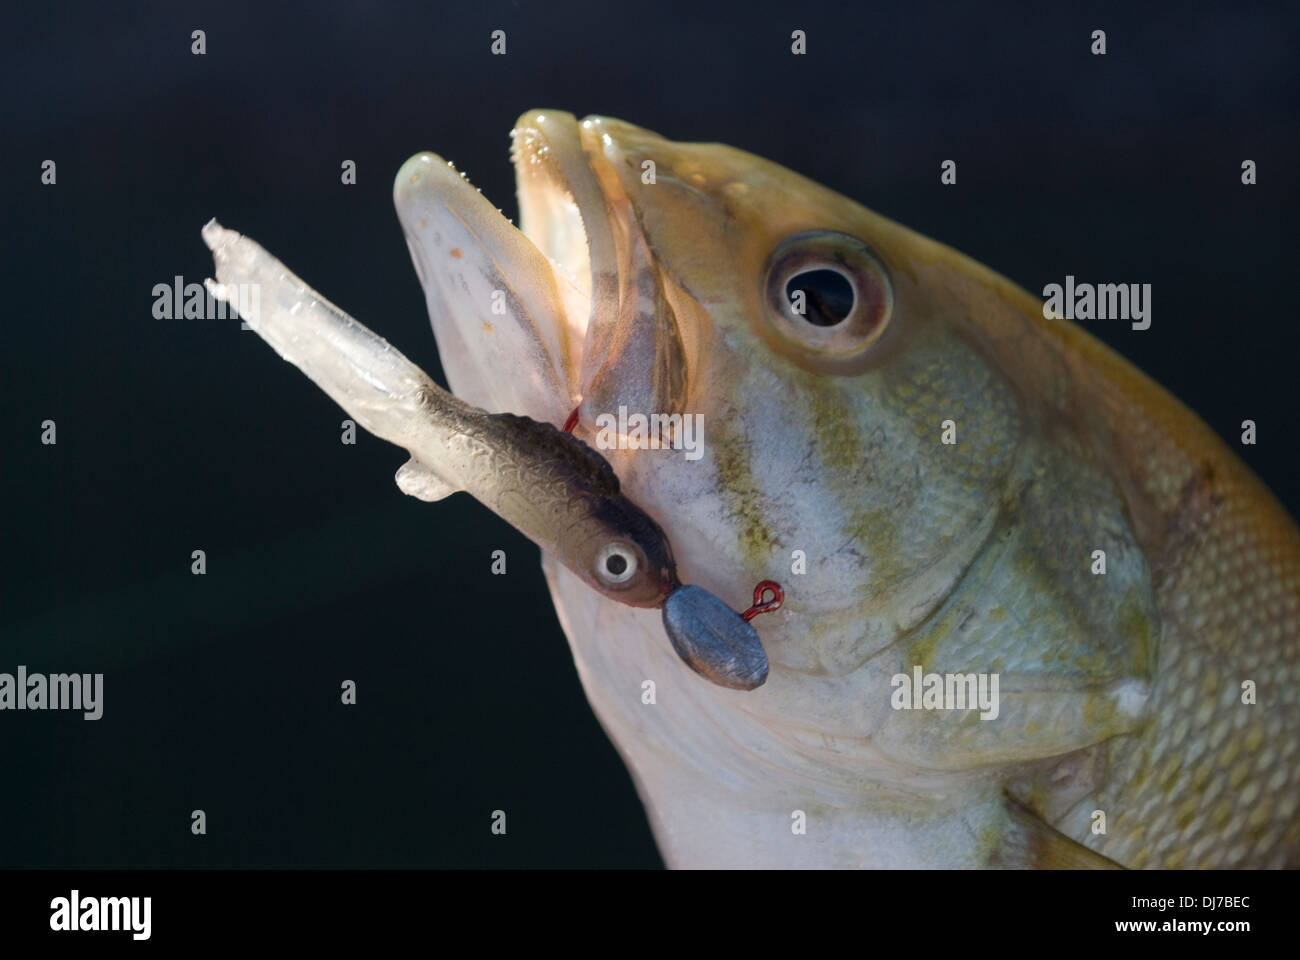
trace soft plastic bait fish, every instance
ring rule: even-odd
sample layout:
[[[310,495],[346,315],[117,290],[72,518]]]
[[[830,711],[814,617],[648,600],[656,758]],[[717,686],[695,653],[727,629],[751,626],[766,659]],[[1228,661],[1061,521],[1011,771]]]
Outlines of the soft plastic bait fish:
[[[748,621],[761,604],[740,615],[703,588],[681,585],[669,541],[658,523],[620,492],[619,480],[607,461],[587,444],[552,425],[509,413],[490,413],[454,397],[379,336],[322,297],[254,241],[213,221],[204,226],[203,238],[213,252],[218,281],[206,281],[213,296],[232,303],[238,286],[257,283],[261,295],[245,308],[244,321],[282,356],[301,370],[369,432],[407,449],[412,456],[395,474],[401,491],[429,502],[465,490],[551,554],[601,594],[631,607],[662,607],[664,625],[675,650],[691,668],[720,686],[749,691],[766,681],[769,665],[759,637]]]

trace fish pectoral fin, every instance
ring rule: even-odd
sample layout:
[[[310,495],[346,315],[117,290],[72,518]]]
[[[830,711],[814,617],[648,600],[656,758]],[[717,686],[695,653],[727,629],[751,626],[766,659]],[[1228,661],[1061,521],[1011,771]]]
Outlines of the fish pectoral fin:
[[[991,865],[1011,869],[1052,869],[1075,870],[1102,869],[1124,869],[1121,865],[1071,839],[1045,822],[1034,813],[1008,796],[1004,801],[1010,824],[1001,847],[992,859]]]
[[[396,471],[395,480],[400,490],[405,494],[429,502],[435,502],[457,492],[459,488],[446,481],[413,456]]]

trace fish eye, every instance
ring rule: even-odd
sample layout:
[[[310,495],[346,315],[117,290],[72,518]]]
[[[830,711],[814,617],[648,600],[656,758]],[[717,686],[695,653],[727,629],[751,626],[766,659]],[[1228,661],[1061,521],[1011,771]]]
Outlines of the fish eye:
[[[778,246],[769,260],[765,289],[769,325],[784,342],[819,358],[835,361],[855,358],[877,341],[887,327],[893,308],[893,286],[884,265],[860,239],[834,231],[811,231],[790,236]]]
[[[602,582],[609,585],[616,585],[626,583],[636,574],[639,564],[636,551],[631,545],[620,541],[614,541],[605,545],[597,554],[594,565],[597,578]]]
[[[792,305],[792,309],[801,314],[807,322],[816,326],[829,327],[843,322],[851,314],[855,301],[854,287],[845,275],[836,270],[817,267],[793,274],[786,283],[786,298]]]

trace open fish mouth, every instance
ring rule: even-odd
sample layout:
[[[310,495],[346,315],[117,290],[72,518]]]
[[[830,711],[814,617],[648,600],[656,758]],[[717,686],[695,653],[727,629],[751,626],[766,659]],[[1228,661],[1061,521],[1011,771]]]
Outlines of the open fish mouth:
[[[520,118],[511,134],[521,222],[518,229],[450,163],[434,153],[418,153],[401,167],[394,183],[394,202],[422,286],[449,385],[460,399],[488,411],[513,413],[560,425],[574,412],[592,417],[622,405],[651,412],[674,413],[684,399],[685,363],[675,311],[667,301],[653,256],[638,224],[624,178],[637,162],[624,154],[624,139],[636,146],[652,136],[620,122],[550,111],[533,111]],[[663,607],[663,623],[676,652],[696,672],[720,686],[749,691],[766,681],[769,661],[749,620],[700,587],[676,590]]]
[[[521,225],[517,228],[452,165],[434,153],[417,153],[401,167],[394,183],[394,201],[427,302],[443,363],[453,392],[469,402],[497,412],[510,411],[561,424],[583,394],[585,349],[593,316],[603,309],[617,314],[619,269],[607,205],[593,164],[602,163],[600,121],[582,122],[564,112],[534,111],[522,116],[512,133]]]

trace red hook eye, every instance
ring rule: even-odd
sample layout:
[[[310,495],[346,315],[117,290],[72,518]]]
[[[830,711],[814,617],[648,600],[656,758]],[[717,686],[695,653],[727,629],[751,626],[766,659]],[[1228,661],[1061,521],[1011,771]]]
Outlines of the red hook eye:
[[[754,590],[754,605],[739,615],[747,622],[762,613],[773,612],[781,607],[784,597],[783,589],[779,583],[773,580],[763,580],[757,584]],[[768,592],[772,593],[772,598],[768,600],[763,599]]]

